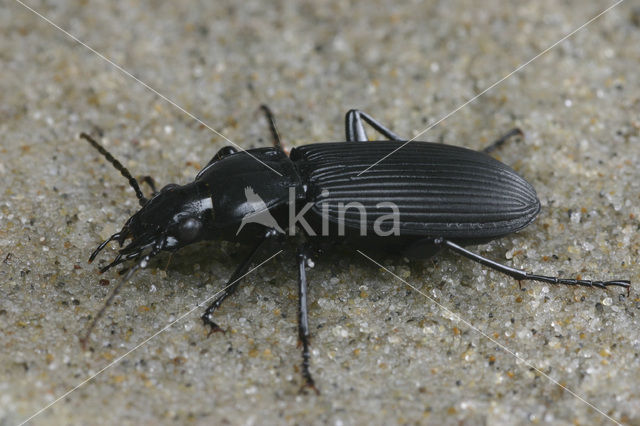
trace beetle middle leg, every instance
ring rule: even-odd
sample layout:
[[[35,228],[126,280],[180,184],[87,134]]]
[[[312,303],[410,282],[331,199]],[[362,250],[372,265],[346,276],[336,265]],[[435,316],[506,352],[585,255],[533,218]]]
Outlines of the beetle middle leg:
[[[299,285],[298,312],[298,325],[299,341],[302,346],[302,372],[305,382],[302,389],[307,388],[314,390],[318,395],[319,393],[316,387],[313,379],[309,370],[310,364],[310,346],[309,339],[310,335],[308,321],[307,297],[308,291],[305,267],[306,267],[309,257],[305,247],[301,247],[298,251],[297,258],[299,277],[298,281]]]
[[[434,243],[452,250],[472,260],[495,270],[503,273],[519,281],[526,280],[574,286],[580,286],[604,288],[611,286],[618,286],[630,289],[630,281],[626,280],[616,280],[606,281],[588,280],[564,278],[540,275],[535,274],[507,266],[494,261],[472,252],[448,240],[441,238],[436,238]]]
[[[345,130],[347,142],[360,142],[369,141],[364,128],[363,121],[369,124],[374,129],[391,140],[396,141],[402,141],[403,139],[369,115],[362,111],[355,109],[350,109],[345,116]]]

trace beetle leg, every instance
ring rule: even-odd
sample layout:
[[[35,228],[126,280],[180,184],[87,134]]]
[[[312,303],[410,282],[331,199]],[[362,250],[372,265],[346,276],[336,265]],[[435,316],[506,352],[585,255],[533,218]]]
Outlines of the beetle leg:
[[[267,120],[268,120],[273,142],[273,146],[279,149],[288,155],[289,150],[282,142],[278,133],[273,112],[266,104],[261,104],[260,109],[265,113]]]
[[[298,284],[299,284],[298,313],[298,324],[299,340],[302,345],[302,374],[305,381],[303,388],[308,388],[313,390],[318,394],[319,392],[316,387],[313,379],[309,370],[310,364],[310,360],[309,339],[310,335],[308,321],[307,298],[307,283],[305,267],[309,258],[305,248],[299,248],[297,256],[299,275]]]
[[[518,128],[514,128],[492,143],[483,149],[482,152],[488,154],[501,147],[506,141],[515,136],[524,137],[524,133]]]
[[[620,286],[628,289],[630,286],[630,281],[624,280],[597,281],[577,279],[554,277],[535,274],[507,266],[486,258],[470,251],[450,241],[440,238],[433,240],[435,244],[444,246],[470,259],[488,267],[503,273],[517,280],[526,280],[544,282],[554,284],[561,284],[566,285],[605,288],[609,286]]]
[[[152,191],[152,196],[153,196],[157,195],[158,191],[157,192],[156,185],[155,181],[152,176],[146,175],[139,178],[139,182],[148,184]]]
[[[268,233],[255,247],[248,256],[236,269],[221,292],[220,296],[217,297],[205,311],[201,318],[205,326],[209,326],[210,330],[208,336],[215,332],[223,332],[225,331],[221,328],[211,319],[213,314],[219,307],[225,299],[234,293],[237,289],[243,276],[248,270],[251,265],[255,260],[257,256],[266,243],[270,238],[272,234]]]
[[[369,141],[364,128],[363,121],[367,123],[374,129],[391,140],[398,141],[404,140],[366,113],[356,109],[350,109],[345,116],[345,124],[346,138],[348,142],[360,142]]]
[[[353,109],[348,111],[345,117],[345,126],[346,140],[349,142],[354,142],[369,141],[361,119],[361,115],[359,111]]]

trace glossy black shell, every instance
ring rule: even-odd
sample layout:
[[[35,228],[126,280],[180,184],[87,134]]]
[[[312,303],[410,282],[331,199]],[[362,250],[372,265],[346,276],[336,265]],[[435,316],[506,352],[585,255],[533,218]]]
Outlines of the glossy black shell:
[[[212,208],[215,219],[215,228],[211,230],[216,237],[233,241],[241,241],[261,237],[264,233],[254,225],[243,228],[243,232],[236,234],[244,218],[258,213],[253,202],[247,199],[245,191],[248,187],[258,195],[264,203],[260,208],[270,211],[282,229],[286,229],[288,222],[288,208],[290,189],[296,194],[304,194],[303,186],[294,165],[282,150],[270,147],[252,149],[231,154],[222,159],[210,163],[198,173],[194,183],[206,186],[206,192],[212,200]]]
[[[522,229],[534,220],[540,209],[540,203],[533,187],[508,166],[483,153],[460,147],[433,143],[413,141],[359,176],[358,174],[399,147],[404,142],[382,141],[309,144],[293,149],[290,156],[306,186],[306,200],[313,204],[311,214],[320,218],[323,213],[323,205],[328,204],[329,221],[335,223],[339,221],[338,204],[353,202],[361,203],[367,210],[367,226],[370,231],[377,218],[389,213],[390,209],[379,209],[375,206],[381,202],[392,202],[398,207],[400,214],[400,231],[403,236],[441,237],[460,240],[491,239],[503,236]],[[344,214],[345,227],[352,230],[360,230],[360,212],[350,208]]]

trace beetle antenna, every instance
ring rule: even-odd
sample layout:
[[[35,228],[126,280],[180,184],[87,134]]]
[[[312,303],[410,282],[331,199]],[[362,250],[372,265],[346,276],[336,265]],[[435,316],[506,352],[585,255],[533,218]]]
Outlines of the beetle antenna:
[[[100,144],[96,140],[86,133],[82,132],[79,136],[86,140],[99,152],[128,180],[130,185],[134,190],[141,206],[144,206],[148,200],[144,196],[137,181],[130,173],[127,168],[122,165],[119,161]]]
[[[103,315],[106,310],[111,304],[116,295],[117,295],[122,287],[138,269],[146,266],[150,258],[150,255],[145,255],[142,260],[133,266],[114,288],[102,307],[97,313],[89,325],[85,334],[80,340],[83,349],[86,349],[86,345],[89,339],[90,335],[98,321]]]

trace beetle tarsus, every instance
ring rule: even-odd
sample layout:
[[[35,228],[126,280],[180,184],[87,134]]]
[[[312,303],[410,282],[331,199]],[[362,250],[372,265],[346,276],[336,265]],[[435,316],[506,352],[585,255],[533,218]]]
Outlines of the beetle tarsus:
[[[313,391],[316,395],[320,395],[320,392],[316,386],[312,378],[310,377],[304,376],[305,380],[305,382],[300,389],[299,393],[302,394],[306,394],[308,390],[309,390]]]
[[[212,334],[220,332],[223,334],[226,334],[226,330],[222,328],[217,324],[210,319],[209,320],[209,315],[205,314],[201,316],[201,318],[204,323],[205,327],[209,327],[209,331],[207,333],[207,337],[208,337]]]
[[[559,284],[575,286],[595,287],[605,289],[610,286],[618,286],[626,288],[630,287],[630,280],[613,280],[607,281],[591,280],[573,279],[536,275],[527,273],[527,277],[524,279],[535,281],[545,282],[553,284]]]
[[[503,273],[519,281],[526,280],[544,282],[552,284],[559,284],[573,286],[595,287],[605,289],[610,286],[618,286],[630,289],[630,280],[616,280],[604,281],[588,280],[565,278],[540,275],[534,274],[504,265],[472,252],[448,240],[441,238],[434,239],[434,244],[444,246],[474,261]]]
[[[524,137],[524,134],[522,130],[518,128],[514,128],[486,147],[481,151],[488,154],[501,147],[506,141],[515,136]]]

